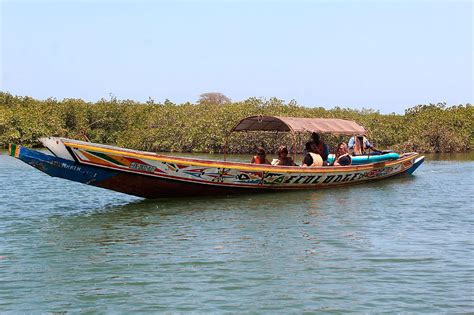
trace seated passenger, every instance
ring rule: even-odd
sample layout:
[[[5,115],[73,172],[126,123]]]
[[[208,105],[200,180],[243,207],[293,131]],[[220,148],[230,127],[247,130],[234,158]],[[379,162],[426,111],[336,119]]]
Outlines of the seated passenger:
[[[348,150],[347,146],[344,142],[340,142],[336,150],[335,158],[332,164],[332,165],[337,166],[342,166],[351,165],[352,161],[352,159],[348,152]]]
[[[272,165],[289,166],[296,166],[296,165],[291,157],[288,157],[288,149],[284,145],[280,146],[277,152],[278,156],[278,159],[274,159],[272,162]]]
[[[375,148],[369,141],[365,135],[357,135],[359,136],[354,136],[350,138],[348,144],[348,148],[354,156],[361,155],[366,155],[368,152],[368,150],[372,150],[371,155],[377,155],[382,153],[382,152]]]
[[[314,167],[323,166],[324,162],[321,156],[321,152],[319,150],[317,145],[313,142],[307,142],[305,146],[308,153],[305,156],[303,160],[302,165],[304,167]]]
[[[257,150],[257,155],[252,157],[251,163],[256,164],[270,164],[270,162],[266,159],[266,155],[265,151],[263,147],[258,147]]]
[[[314,142],[318,148],[318,149],[323,160],[323,161],[327,161],[329,153],[329,147],[325,142],[321,140],[320,134],[313,132],[311,136],[313,144]]]

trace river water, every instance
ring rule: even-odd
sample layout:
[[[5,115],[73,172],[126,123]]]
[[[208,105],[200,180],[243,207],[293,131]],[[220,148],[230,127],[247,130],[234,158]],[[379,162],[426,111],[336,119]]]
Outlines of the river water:
[[[0,312],[145,312],[318,313],[392,313],[396,312],[457,313],[474,312],[474,154],[431,156],[412,176],[338,189],[229,197],[182,199],[155,201],[141,199],[47,176],[25,164],[6,155],[5,150],[0,158]]]

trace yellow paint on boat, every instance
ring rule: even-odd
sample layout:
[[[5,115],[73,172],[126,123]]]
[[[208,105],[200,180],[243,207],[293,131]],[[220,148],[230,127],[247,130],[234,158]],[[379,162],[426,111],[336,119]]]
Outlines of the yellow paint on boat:
[[[113,166],[113,164],[107,161],[94,156],[95,155],[93,155],[81,150],[81,154],[85,156],[88,160],[96,164],[107,166]]]
[[[73,148],[77,148],[104,153],[116,155],[124,155],[142,159],[146,159],[168,163],[180,164],[181,165],[211,167],[219,168],[236,169],[247,171],[259,171],[291,173],[328,173],[347,172],[363,170],[368,170],[378,168],[372,164],[349,167],[345,166],[343,167],[339,166],[333,167],[326,166],[320,167],[293,167],[289,168],[285,167],[281,167],[257,165],[246,165],[242,163],[227,162],[223,163],[219,162],[212,162],[193,160],[189,160],[185,158],[179,159],[171,157],[159,156],[154,156],[151,154],[144,154],[116,149],[112,149],[87,145],[71,142],[64,142],[64,145]],[[395,165],[415,158],[419,155],[416,154],[397,160],[386,162],[386,166]],[[82,150],[81,153],[85,153]]]

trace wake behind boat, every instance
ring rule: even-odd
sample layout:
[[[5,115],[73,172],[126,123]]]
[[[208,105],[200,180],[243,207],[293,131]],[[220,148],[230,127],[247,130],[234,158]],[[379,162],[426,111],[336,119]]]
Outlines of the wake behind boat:
[[[403,174],[412,174],[425,158],[414,152],[384,158],[378,157],[376,162],[358,165],[310,167],[288,166],[278,166],[189,158],[171,156],[64,138],[50,137],[40,139],[43,145],[50,150],[53,155],[46,154],[17,145],[10,145],[9,151],[11,155],[54,177],[58,177],[145,198],[161,198],[210,195],[225,195],[288,190],[317,189],[362,183]],[[240,121],[233,131],[282,131],[295,133],[306,131],[350,135],[365,132],[364,128],[354,122],[340,119],[319,119],[265,116],[251,116]]]

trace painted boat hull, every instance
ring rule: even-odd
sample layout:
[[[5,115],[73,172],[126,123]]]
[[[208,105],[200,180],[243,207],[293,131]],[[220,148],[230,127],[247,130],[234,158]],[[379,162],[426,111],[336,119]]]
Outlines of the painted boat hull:
[[[348,166],[308,168],[298,167],[276,166],[194,159],[167,156],[60,138],[43,139],[44,144],[55,156],[49,155],[13,144],[10,148],[10,154],[49,175],[145,198],[169,198],[190,196],[225,195],[291,190],[331,188],[346,185],[357,184],[404,174],[411,174],[425,159],[416,153],[406,154],[397,160],[358,166]]]

